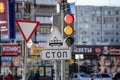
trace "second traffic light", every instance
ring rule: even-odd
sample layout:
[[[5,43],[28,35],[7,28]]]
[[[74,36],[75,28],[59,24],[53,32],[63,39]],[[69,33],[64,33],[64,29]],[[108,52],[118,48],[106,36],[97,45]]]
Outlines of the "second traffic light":
[[[74,33],[74,26],[73,28],[74,24],[74,15],[72,14],[66,14],[64,18],[64,26],[63,30],[64,34],[64,38],[68,46],[69,46],[73,45],[74,41],[73,35]]]

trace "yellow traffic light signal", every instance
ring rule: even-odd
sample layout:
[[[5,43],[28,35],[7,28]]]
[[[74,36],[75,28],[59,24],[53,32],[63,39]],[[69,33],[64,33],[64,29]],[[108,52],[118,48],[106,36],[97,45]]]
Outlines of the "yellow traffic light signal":
[[[65,34],[68,35],[72,35],[74,31],[73,27],[68,25],[68,27],[67,25],[64,29]]]

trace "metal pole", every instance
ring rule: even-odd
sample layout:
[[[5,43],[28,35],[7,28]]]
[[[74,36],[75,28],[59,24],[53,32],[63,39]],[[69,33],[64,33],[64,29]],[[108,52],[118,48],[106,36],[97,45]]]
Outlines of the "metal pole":
[[[25,51],[24,58],[24,62],[23,69],[24,67],[23,72],[23,79],[21,80],[26,80],[26,76],[27,64],[27,55],[28,51],[27,47],[27,43],[25,41],[25,47],[24,51],[25,49],[24,53]]]
[[[65,64],[64,65],[65,61],[66,60],[61,60],[61,80],[65,80],[64,77],[64,70],[65,66],[64,68]],[[63,20],[64,14],[62,9],[61,12],[61,27],[62,31],[61,29],[62,35],[63,37],[63,29],[64,25]]]
[[[54,74],[55,78],[54,80],[58,80],[57,69],[57,61],[55,59],[54,63],[54,67],[55,75]]]
[[[61,80],[65,80],[64,77],[64,72],[65,68],[64,70],[65,66],[65,61],[63,60],[61,60]]]

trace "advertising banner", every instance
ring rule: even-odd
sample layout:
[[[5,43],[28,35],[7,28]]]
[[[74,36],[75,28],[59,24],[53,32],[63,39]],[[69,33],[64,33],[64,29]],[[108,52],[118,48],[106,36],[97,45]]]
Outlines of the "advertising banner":
[[[9,23],[8,25],[9,21],[8,9],[9,11],[8,6],[8,1],[10,0],[0,0],[0,33],[3,34],[8,34],[8,29]]]
[[[78,54],[91,55],[96,55],[96,54],[110,56],[116,56],[120,55],[120,46],[110,45],[98,45],[94,46],[90,45],[88,46],[74,46],[73,51],[74,54]]]
[[[2,50],[1,48],[2,52],[2,56],[14,56],[18,55],[20,48],[18,45],[18,44],[7,43],[3,43],[5,44],[2,44]]]

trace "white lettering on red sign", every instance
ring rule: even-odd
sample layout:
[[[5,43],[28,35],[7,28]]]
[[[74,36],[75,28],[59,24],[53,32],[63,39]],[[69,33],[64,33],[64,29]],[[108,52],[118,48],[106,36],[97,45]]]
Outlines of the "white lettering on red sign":
[[[11,46],[13,47],[7,46],[5,47],[3,47],[3,51],[18,51],[18,47],[16,46]]]
[[[17,55],[18,53],[18,47],[19,49],[18,44],[2,44],[2,55]]]

